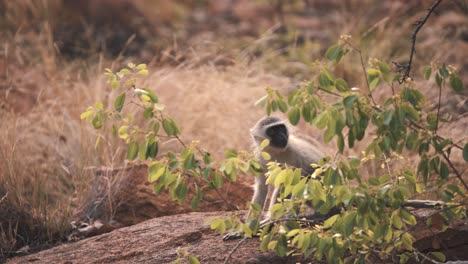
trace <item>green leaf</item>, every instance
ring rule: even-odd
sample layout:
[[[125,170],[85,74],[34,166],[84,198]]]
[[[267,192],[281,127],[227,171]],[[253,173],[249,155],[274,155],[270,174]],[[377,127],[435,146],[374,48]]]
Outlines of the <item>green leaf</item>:
[[[423,75],[426,80],[430,80],[429,79],[432,73],[432,68],[429,66],[425,66],[423,69]]]
[[[158,162],[153,162],[149,165],[148,170],[148,182],[151,183],[156,182],[161,176],[165,174],[166,170],[166,166],[165,165]]]
[[[226,159],[238,157],[236,156],[238,155],[236,150],[234,149],[230,149],[226,151],[225,154],[224,153]],[[265,144],[264,141],[265,143],[265,139],[263,142],[262,140],[262,144]],[[269,141],[268,142],[269,144]]]
[[[271,159],[271,155],[267,152],[261,152],[261,156],[263,160],[268,161]]]
[[[415,225],[417,222],[415,216],[406,210],[402,208],[401,210],[400,208],[400,213],[403,220],[407,223],[411,225]]]
[[[380,74],[381,74],[380,70],[372,68],[371,68],[367,70],[367,73],[370,91],[373,91],[375,87],[379,84],[380,80]]]
[[[212,182],[214,187],[217,189],[221,188],[221,187],[223,183],[223,179],[221,175],[222,174],[217,173],[214,173],[213,177],[213,181]]]
[[[344,138],[342,134],[341,133],[337,135],[337,145],[340,153],[343,153],[344,149]]]
[[[139,64],[135,67],[139,70],[146,69],[147,67],[147,65],[145,64]]]
[[[226,229],[226,224],[224,220],[225,219],[217,219],[211,223],[210,228],[217,231],[221,233],[225,233]]]
[[[285,235],[281,235],[278,239],[276,247],[276,251],[277,255],[281,257],[286,256],[287,250],[287,240]]]
[[[260,150],[262,150],[266,148],[270,143],[271,142],[267,139],[265,139],[261,142],[260,146]]]
[[[378,178],[374,177],[370,177],[368,180],[368,181],[371,185],[376,186],[380,185],[380,180],[379,182]]]
[[[430,252],[430,254],[434,256],[438,261],[445,263],[446,261],[446,255],[445,257],[444,253],[440,252]]]
[[[398,215],[399,214],[394,213],[393,215],[392,213],[391,222],[392,224],[395,228],[400,229],[403,227],[403,223],[401,219]]]
[[[358,99],[359,98],[355,95],[351,95],[349,96],[348,96],[343,99],[343,103],[345,107],[349,109],[353,108],[354,104]]]
[[[121,139],[125,139],[124,140],[128,138],[128,126],[124,125],[125,126],[121,126],[118,130],[118,135]]]
[[[450,84],[452,88],[454,91],[459,93],[463,91],[463,84],[461,80],[458,75],[452,74],[450,77]]]
[[[412,104],[416,109],[420,109],[421,106],[424,102],[424,96],[418,90],[407,87],[404,87],[404,88],[401,93],[403,98],[404,99]]]
[[[120,84],[120,83],[117,79],[113,79],[111,82],[111,86],[114,90],[115,89],[119,88]]]
[[[308,84],[307,89],[308,93],[311,95],[313,95],[314,91],[314,83],[312,82]]]
[[[408,233],[404,233],[401,238],[403,248],[407,249],[405,250],[412,251],[413,249],[413,245],[412,247],[413,241],[413,237]]]
[[[445,63],[439,70],[439,72],[442,77],[447,78],[449,76],[449,72],[446,66],[445,67]]]
[[[157,93],[155,93],[151,90],[147,88],[143,88],[143,90],[147,92],[147,94],[153,103],[158,103],[158,98],[156,94]]]
[[[342,57],[344,52],[342,48],[337,44],[330,46],[327,50],[325,55],[329,60],[334,61],[335,61],[337,64]]]
[[[323,139],[325,143],[329,143],[333,138],[336,133],[335,134],[335,129],[332,128],[332,127],[328,127],[330,128],[327,128],[323,136]]]
[[[141,142],[139,149],[139,158],[141,161],[145,161],[147,157],[148,145],[148,139],[146,139]]]
[[[194,256],[190,256],[192,255],[188,256],[189,259],[189,263],[192,264],[200,264],[200,261]]]
[[[392,81],[391,72],[390,66],[386,63],[382,62],[379,62],[379,70],[381,71],[382,77],[386,82],[390,82]]]
[[[448,179],[449,171],[449,170],[447,166],[444,162],[441,162],[440,165],[440,170],[439,170],[441,178],[444,179]]]
[[[156,158],[156,157],[158,153],[158,142],[156,141],[154,142],[153,142],[148,145],[147,154],[147,158],[154,158],[152,159]]]
[[[257,100],[254,104],[256,106],[260,106],[264,107],[267,101],[268,97],[268,95],[266,95]]]
[[[300,119],[300,112],[299,108],[295,107],[294,107],[289,111],[288,116],[289,120],[292,125],[297,125]]]
[[[281,112],[286,113],[288,109],[288,107],[285,101],[281,100],[278,101],[278,106]]]
[[[323,228],[327,229],[325,228],[330,228],[336,221],[340,215],[338,214],[336,215],[335,215],[329,218],[324,222],[323,227]]]
[[[389,125],[392,120],[393,116],[393,111],[391,110],[387,110],[389,111],[386,111],[384,115],[384,119],[383,123],[387,126]]]
[[[268,251],[268,244],[269,244],[271,240],[272,234],[267,234],[269,235],[265,235],[262,239],[260,246],[261,251],[264,252]]]
[[[175,196],[180,204],[181,203],[182,203],[187,195],[188,189],[187,185],[184,183],[179,183],[176,187],[174,192]]]
[[[137,157],[138,151],[138,143],[135,141],[131,141],[133,142],[129,143],[127,153],[127,159],[131,161],[135,159]]]
[[[122,69],[118,72],[122,75],[126,75],[131,73],[132,72],[128,69],[124,68]]]
[[[185,158],[183,162],[183,168],[187,169],[188,170],[192,169],[194,167],[195,161],[194,153],[191,151],[190,151]]]
[[[414,174],[413,175],[413,171],[409,170],[405,170],[403,173],[403,175],[407,181],[408,180],[411,183],[416,184],[416,178]]]
[[[96,109],[100,110],[104,110],[104,104],[100,101],[96,102],[95,105]]]
[[[330,90],[333,88],[334,84],[334,79],[332,75],[325,69],[320,73],[319,78],[319,84],[323,89]]]
[[[463,148],[463,157],[466,162],[468,162],[468,143],[466,143]]]
[[[170,136],[176,136],[178,133],[179,135],[179,130],[175,123],[172,119],[164,118],[162,124],[163,122],[163,128],[167,135]]]
[[[143,113],[144,117],[147,119],[151,119],[154,115],[153,109],[151,108],[146,108]]]
[[[327,123],[328,118],[327,111],[323,111],[315,118],[314,122],[317,127],[317,128],[321,129],[325,128],[325,127]]]
[[[309,104],[305,104],[302,108],[302,114],[303,118],[306,122],[310,122],[311,120],[311,109]]]
[[[336,81],[335,85],[338,91],[343,92],[349,91],[350,89],[347,82],[343,79],[340,78],[336,79]]]
[[[195,185],[195,195],[191,201],[191,207],[193,210],[198,209],[199,206],[198,205],[202,198],[202,192],[198,186],[199,185]]]
[[[143,69],[137,72],[139,73],[136,73],[142,76],[147,76],[149,72],[147,69]]]
[[[125,92],[123,93],[116,98],[114,104],[115,109],[117,112],[121,112],[121,111],[123,107],[124,106],[126,93]]]
[[[95,129],[100,129],[104,125],[105,115],[103,111],[101,111],[97,113],[96,114],[92,121],[92,124]]]
[[[357,213],[354,211],[349,213],[343,217],[343,233],[347,236],[351,235],[352,232],[354,227]]]
[[[277,101],[272,101],[271,104],[271,108],[273,112],[277,111],[278,107],[278,105]]]
[[[93,108],[92,107],[88,107],[87,110],[80,115],[80,119],[84,119],[90,121],[92,116],[93,116],[94,112]]]

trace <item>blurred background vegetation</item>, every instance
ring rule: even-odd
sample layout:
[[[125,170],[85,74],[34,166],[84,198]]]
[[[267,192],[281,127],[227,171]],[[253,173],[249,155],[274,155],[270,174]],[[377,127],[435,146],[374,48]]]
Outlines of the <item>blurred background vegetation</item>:
[[[315,76],[317,63],[327,48],[343,34],[349,34],[364,53],[365,61],[376,57],[385,61],[403,63],[409,58],[410,38],[414,22],[423,17],[432,0],[352,0],[348,1],[330,0],[172,0],[0,0],[0,258],[39,249],[64,241],[70,232],[70,222],[78,216],[94,217],[92,211],[104,204],[111,209],[106,217],[111,220],[120,204],[113,196],[121,186],[123,176],[107,175],[105,191],[96,187],[96,169],[103,167],[124,167],[124,151],[120,142],[110,139],[96,149],[95,140],[99,135],[86,123],[79,119],[80,113],[95,101],[113,102],[106,89],[103,68],[117,69],[128,62],[147,63],[152,73],[147,79],[147,86],[156,91],[172,116],[182,128],[182,137],[187,140],[200,140],[202,146],[219,158],[227,148],[249,149],[248,130],[264,112],[253,105],[267,86],[286,92],[297,84]],[[413,68],[413,78],[421,78],[421,66],[433,63],[446,63],[456,67],[464,83],[468,83],[468,36],[467,1],[444,1],[419,34]],[[441,133],[456,139],[465,138],[468,105],[465,94],[457,95],[447,90],[442,102],[442,113],[453,122],[442,128]],[[364,85],[358,57],[352,55],[334,71],[356,88]],[[427,109],[433,107],[438,91],[429,86],[419,88],[427,97]],[[386,98],[390,91],[378,90],[375,95],[378,99]],[[162,152],[178,148],[167,141]],[[310,129],[310,136],[320,140],[321,135]],[[145,220],[139,218],[126,224]]]

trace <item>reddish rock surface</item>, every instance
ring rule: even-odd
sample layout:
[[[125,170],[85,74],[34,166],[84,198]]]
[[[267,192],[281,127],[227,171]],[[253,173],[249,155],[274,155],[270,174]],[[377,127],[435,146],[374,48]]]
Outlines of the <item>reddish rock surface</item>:
[[[224,212],[197,213],[168,216],[152,219],[136,225],[115,230],[111,232],[72,243],[62,245],[40,252],[26,256],[12,259],[8,263],[65,263],[69,264],[84,263],[170,263],[176,259],[178,250],[182,249],[197,257],[201,263],[223,263],[225,259],[241,240],[223,242],[222,236],[209,229],[209,219],[224,217],[231,213]],[[422,252],[439,251],[444,252],[449,260],[459,260],[468,259],[468,242],[466,238],[468,234],[468,228],[467,223],[460,221],[450,227],[447,231],[440,233],[436,231],[428,233],[427,228],[419,224],[411,233],[417,240],[415,244]],[[243,241],[234,253],[230,257],[228,263],[296,263],[297,260],[290,258],[280,258],[271,253],[262,254],[259,250],[259,239],[248,239]],[[243,210],[236,213],[245,213]]]
[[[178,247],[186,250],[192,255],[197,256],[201,263],[223,263],[225,258],[239,242],[239,240],[223,242],[222,236],[210,230],[208,221],[213,218],[226,216],[230,213],[214,213],[192,213],[162,217],[146,221],[136,225],[115,230],[111,232],[72,243],[60,245],[51,249],[23,257],[11,259],[8,263],[128,263],[170,263],[176,259]],[[244,241],[232,256],[229,263],[244,263],[248,261],[252,263],[264,263],[257,256],[262,257],[257,239],[249,239]]]

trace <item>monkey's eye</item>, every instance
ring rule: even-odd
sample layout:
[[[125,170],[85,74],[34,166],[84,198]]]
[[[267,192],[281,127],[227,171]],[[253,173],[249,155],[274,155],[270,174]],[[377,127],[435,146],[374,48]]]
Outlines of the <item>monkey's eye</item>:
[[[286,128],[285,125],[281,124],[279,125],[272,126],[268,128],[267,127],[266,134],[271,138],[272,138],[279,135],[285,135],[288,133]]]

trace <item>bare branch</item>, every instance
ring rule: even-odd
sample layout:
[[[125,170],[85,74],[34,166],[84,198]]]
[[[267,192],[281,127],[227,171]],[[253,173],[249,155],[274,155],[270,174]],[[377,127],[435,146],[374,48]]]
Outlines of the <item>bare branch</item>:
[[[443,0],[436,0],[428,10],[428,12],[422,20],[415,22],[416,28],[412,35],[411,34],[412,45],[410,54],[410,58],[408,64],[403,66],[401,70],[405,70],[405,72],[399,81],[400,84],[406,81],[407,78],[410,78],[410,75],[413,59],[414,54],[416,50],[415,48],[416,44],[416,38],[418,33],[427,21],[432,13],[433,13],[435,9],[442,1]]]

